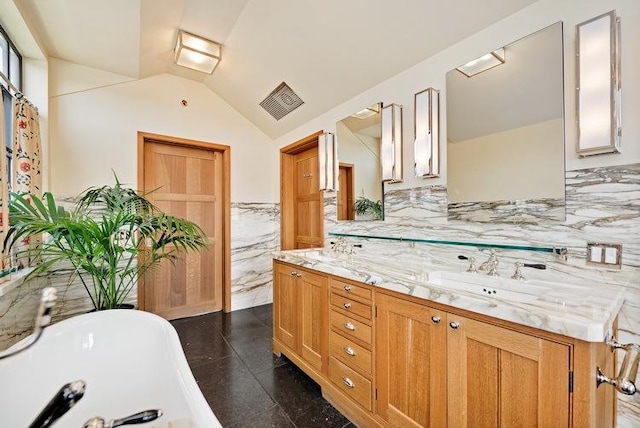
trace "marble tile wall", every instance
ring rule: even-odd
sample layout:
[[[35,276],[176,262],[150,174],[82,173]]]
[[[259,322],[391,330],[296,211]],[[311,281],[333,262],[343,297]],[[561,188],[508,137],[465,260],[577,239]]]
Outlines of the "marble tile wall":
[[[556,246],[568,248],[569,254],[566,263],[547,253],[513,250],[498,250],[504,275],[510,274],[515,260],[548,263],[548,273],[555,277],[586,281],[597,279],[615,286],[626,286],[626,301],[619,318],[619,340],[624,343],[632,342],[640,343],[640,242],[640,164],[568,171],[566,175],[566,219],[562,221],[548,220],[523,224],[482,223],[448,219],[446,189],[441,185],[385,192],[385,222],[334,222],[335,214],[327,220],[325,230],[329,232],[500,244],[524,244],[534,246]],[[417,244],[369,239],[364,244],[363,251],[376,251],[399,260],[405,257],[430,257],[432,262],[447,264],[454,269],[463,270],[467,266],[456,258],[457,254],[474,255],[481,261],[485,259],[487,249],[461,246]],[[585,264],[587,241],[623,244],[622,269],[596,268]],[[637,396],[627,397],[619,394],[619,407],[618,426],[628,428],[640,426],[640,402]],[[335,198],[325,198],[326,213],[335,213]]]

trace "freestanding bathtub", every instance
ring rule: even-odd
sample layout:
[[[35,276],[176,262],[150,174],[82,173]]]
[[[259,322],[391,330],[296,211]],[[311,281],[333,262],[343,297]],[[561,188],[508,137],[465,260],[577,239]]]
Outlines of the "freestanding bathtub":
[[[54,424],[55,427],[81,427],[90,418],[100,416],[108,420],[124,417],[144,410],[161,409],[163,414],[158,420],[137,426],[160,428],[207,428],[222,427],[210,408],[197,385],[185,358],[177,333],[169,322],[153,314],[135,310],[107,310],[76,316],[48,327],[38,342],[28,349],[19,354],[0,361],[0,427],[27,427],[59,389],[65,384],[77,380],[86,381],[86,390],[83,398]]]

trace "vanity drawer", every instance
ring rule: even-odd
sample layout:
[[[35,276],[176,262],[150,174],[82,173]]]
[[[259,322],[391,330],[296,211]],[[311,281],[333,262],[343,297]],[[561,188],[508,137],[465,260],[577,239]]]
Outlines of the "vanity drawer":
[[[357,315],[370,320],[372,317],[372,306],[369,304],[362,303],[345,296],[339,294],[331,293],[331,304],[341,309],[346,311]]]
[[[330,338],[330,350],[331,356],[339,360],[343,363],[356,370],[368,377],[370,377],[372,372],[372,353],[368,350],[333,331],[332,330]]]
[[[329,358],[329,378],[337,387],[363,407],[370,411],[372,408],[372,385],[370,381],[334,358]]]
[[[341,281],[331,278],[331,289],[332,293],[337,293],[346,296],[353,296],[360,299],[360,300],[365,299],[371,302],[372,296],[372,292],[370,288],[363,286],[355,285],[351,283]]]
[[[359,340],[370,345],[372,337],[372,328],[368,325],[340,313],[332,309],[330,316],[331,327],[345,335]]]

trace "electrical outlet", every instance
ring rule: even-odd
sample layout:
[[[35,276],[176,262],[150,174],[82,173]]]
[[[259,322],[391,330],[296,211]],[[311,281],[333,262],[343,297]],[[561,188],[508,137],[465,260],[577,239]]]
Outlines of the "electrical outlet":
[[[621,269],[622,244],[601,243],[593,242],[587,242],[587,264],[599,266],[611,267]]]

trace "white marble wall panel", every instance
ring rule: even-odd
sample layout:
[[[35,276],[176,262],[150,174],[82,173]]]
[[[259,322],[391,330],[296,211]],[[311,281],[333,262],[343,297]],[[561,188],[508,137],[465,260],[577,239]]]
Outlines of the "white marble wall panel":
[[[262,203],[232,203],[231,215],[231,296],[232,310],[236,310],[266,304],[272,302],[272,253],[279,248],[279,208],[278,204]]]

